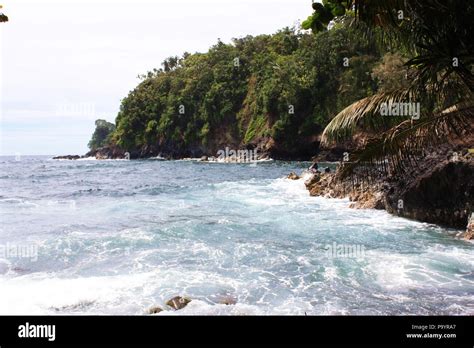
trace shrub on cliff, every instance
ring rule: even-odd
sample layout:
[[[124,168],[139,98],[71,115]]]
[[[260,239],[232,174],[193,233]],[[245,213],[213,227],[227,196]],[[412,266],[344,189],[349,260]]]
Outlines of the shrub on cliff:
[[[107,145],[110,141],[110,137],[112,133],[115,129],[115,125],[102,119],[95,120],[96,127],[91,139],[88,144],[89,150],[94,150],[100,147]]]

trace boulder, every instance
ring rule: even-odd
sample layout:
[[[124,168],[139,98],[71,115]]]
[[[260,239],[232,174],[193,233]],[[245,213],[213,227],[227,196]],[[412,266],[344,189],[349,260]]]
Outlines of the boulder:
[[[287,178],[293,180],[297,180],[301,178],[294,172],[290,172],[292,173],[288,174]]]
[[[189,302],[192,300],[186,297],[178,296],[173,297],[173,298],[166,302],[166,305],[176,310],[182,309],[182,308],[186,307]]]
[[[354,202],[350,204],[350,208],[361,209],[376,209],[380,210],[385,208],[383,193],[378,191],[371,191],[373,190],[361,193],[357,195],[352,195],[351,201]]]
[[[468,223],[466,231],[463,235],[463,238],[469,240],[474,240],[474,213],[471,213]]]
[[[157,306],[150,308],[148,311],[149,314],[155,314],[159,313],[163,311],[163,309]]]

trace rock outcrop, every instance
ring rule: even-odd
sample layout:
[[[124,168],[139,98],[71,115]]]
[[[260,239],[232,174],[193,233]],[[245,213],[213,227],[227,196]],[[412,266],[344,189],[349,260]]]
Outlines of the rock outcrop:
[[[469,219],[466,231],[467,232],[463,233],[463,237],[468,240],[474,240],[474,213],[472,213]]]
[[[183,308],[187,306],[191,301],[189,298],[180,296],[176,296],[166,302],[166,305],[176,310],[182,309]]]
[[[164,310],[160,307],[157,306],[153,307],[148,310],[148,314],[156,314],[161,312]]]
[[[61,156],[57,156],[52,158],[55,159],[61,159],[72,160],[76,160],[81,158],[81,156],[77,155],[65,155]]]
[[[297,180],[301,178],[294,172],[290,172],[292,173],[288,174],[287,178],[293,180]]]
[[[322,196],[332,198],[340,198],[349,197],[352,208],[363,208],[384,209],[392,214],[416,220],[455,228],[464,229],[468,226],[468,219],[474,209],[474,161],[471,153],[464,147],[460,146],[454,147],[447,145],[436,148],[414,166],[407,167],[405,172],[396,176],[386,175],[370,183],[361,182],[356,185],[348,179],[344,180],[336,180],[336,174],[330,173],[317,173],[311,176],[305,183],[312,196]],[[464,238],[474,238],[472,219],[470,224]]]
[[[129,152],[127,156],[127,152],[115,146],[105,146],[90,151],[86,153],[84,157],[94,157],[97,159],[119,159],[128,158],[129,159],[137,155],[135,154],[130,154]]]
[[[328,198],[344,198],[348,197],[352,203],[350,205],[351,208],[362,209],[384,209],[383,193],[378,186],[372,187],[366,184],[353,184],[348,181],[338,181],[335,173],[317,173],[312,175],[306,180],[305,184],[310,193],[311,196],[322,196]]]

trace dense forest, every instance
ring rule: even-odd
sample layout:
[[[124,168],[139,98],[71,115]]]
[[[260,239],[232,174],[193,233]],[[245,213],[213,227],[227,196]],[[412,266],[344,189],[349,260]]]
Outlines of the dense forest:
[[[160,155],[171,157],[197,157],[203,155],[215,155],[218,150],[228,146],[235,148],[256,148],[274,158],[297,159],[307,159],[317,153],[321,134],[330,119],[345,107],[356,101],[385,89],[404,84],[405,78],[404,58],[400,52],[393,52],[376,44],[376,40],[368,40],[364,28],[353,26],[347,21],[336,21],[331,29],[318,32],[294,28],[285,28],[272,35],[249,36],[233,39],[231,43],[224,43],[220,40],[205,53],[185,54],[166,59],[159,68],[140,76],[141,82],[122,101],[114,129],[110,127],[112,134],[108,135],[110,147],[130,152],[133,157],[146,157]],[[90,147],[95,150],[101,142],[91,141]]]

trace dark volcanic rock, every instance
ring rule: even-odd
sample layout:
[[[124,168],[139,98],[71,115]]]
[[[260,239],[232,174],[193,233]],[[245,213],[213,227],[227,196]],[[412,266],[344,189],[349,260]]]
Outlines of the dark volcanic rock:
[[[437,224],[464,230],[468,224],[468,219],[474,207],[474,162],[472,156],[467,150],[465,146],[454,146],[446,144],[438,147],[420,160],[417,165],[406,168],[405,172],[395,177],[389,175],[378,179],[370,184],[336,180],[336,174],[330,173],[318,173],[310,177],[305,183],[312,196],[322,196],[336,198],[349,197],[352,202],[351,208],[366,208],[385,209],[392,214],[420,221]],[[474,238],[472,227],[464,234],[465,238]]]
[[[82,157],[78,155],[65,155],[63,156],[57,156],[52,158],[55,159],[63,159],[72,160],[76,160]]]
[[[420,165],[417,173],[408,173],[404,179],[399,179],[388,188],[385,193],[385,205],[388,212],[401,216],[425,222],[433,223],[461,229],[465,229],[468,223],[468,219],[474,207],[474,163],[468,156],[460,158],[456,161],[452,161],[441,153],[427,158]]]
[[[127,158],[127,152],[115,146],[105,146],[100,148],[92,150],[87,153],[86,153],[85,157],[94,157],[98,159],[122,159]],[[137,154],[133,153],[129,153],[129,159],[138,157]]]

